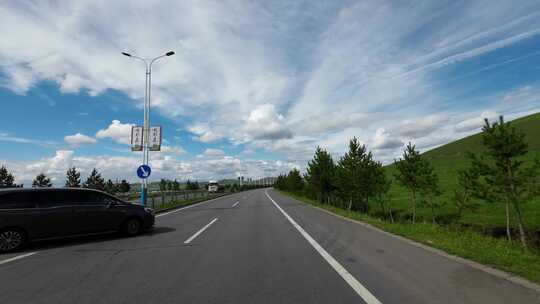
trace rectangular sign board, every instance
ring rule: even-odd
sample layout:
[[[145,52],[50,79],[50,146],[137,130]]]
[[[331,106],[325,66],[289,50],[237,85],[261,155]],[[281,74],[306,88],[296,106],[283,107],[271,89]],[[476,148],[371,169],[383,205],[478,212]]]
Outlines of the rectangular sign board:
[[[162,130],[161,126],[151,126],[148,141],[149,139],[149,151],[160,151],[161,147],[162,139]]]
[[[142,151],[143,149],[143,127],[141,126],[132,126],[131,135],[131,150],[134,151]]]

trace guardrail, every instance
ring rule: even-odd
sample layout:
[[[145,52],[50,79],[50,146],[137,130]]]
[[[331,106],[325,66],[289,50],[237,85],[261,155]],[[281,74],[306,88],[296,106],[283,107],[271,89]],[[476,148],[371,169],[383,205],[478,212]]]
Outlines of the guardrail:
[[[174,202],[179,203],[187,201],[205,198],[209,198],[220,195],[224,193],[210,193],[205,190],[184,190],[182,191],[153,191],[148,194],[147,203],[149,207],[156,209],[160,208],[161,206],[170,204]],[[116,196],[128,202],[136,203],[140,203],[140,198],[139,194],[119,194]]]

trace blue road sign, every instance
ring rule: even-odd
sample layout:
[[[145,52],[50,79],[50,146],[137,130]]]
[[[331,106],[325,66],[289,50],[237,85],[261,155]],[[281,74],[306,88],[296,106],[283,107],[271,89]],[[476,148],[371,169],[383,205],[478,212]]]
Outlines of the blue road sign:
[[[142,165],[138,167],[137,172],[138,177],[142,179],[145,179],[149,177],[151,173],[151,170],[150,166],[146,165]]]

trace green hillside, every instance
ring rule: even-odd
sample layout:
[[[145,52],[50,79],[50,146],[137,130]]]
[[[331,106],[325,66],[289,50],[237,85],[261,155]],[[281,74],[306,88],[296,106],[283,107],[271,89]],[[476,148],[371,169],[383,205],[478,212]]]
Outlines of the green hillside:
[[[465,159],[465,152],[469,151],[477,153],[483,151],[482,136],[479,132],[478,134],[473,135],[442,146],[424,153],[425,156],[434,161],[442,160],[444,162],[457,161],[461,161]],[[529,148],[530,152],[536,153],[540,152],[540,112],[532,115],[517,119],[511,122],[513,125],[524,131],[526,135],[526,139],[529,144]]]
[[[468,168],[469,162],[466,156],[467,152],[481,153],[483,151],[482,136],[480,133],[456,141],[426,152],[422,154],[433,164],[439,176],[442,188],[445,192],[442,198],[447,203],[441,210],[442,218],[446,215],[450,216],[455,209],[450,199],[452,192],[456,187],[457,183],[457,173],[459,169]],[[467,213],[462,220],[463,224],[470,225],[475,227],[492,229],[495,228],[504,227],[504,206],[500,204],[484,204],[477,211]],[[526,133],[526,139],[529,144],[529,153],[524,158],[527,162],[532,160],[536,157],[540,157],[540,112],[532,115],[514,120],[512,124]],[[525,218],[528,230],[540,230],[540,199],[523,206],[526,213]],[[403,215],[409,212],[410,200],[410,193],[404,189],[394,184],[391,190],[393,197],[393,204]],[[418,214],[427,221],[430,215],[428,208],[421,208]],[[389,174],[393,175],[394,168],[393,164],[386,167]]]

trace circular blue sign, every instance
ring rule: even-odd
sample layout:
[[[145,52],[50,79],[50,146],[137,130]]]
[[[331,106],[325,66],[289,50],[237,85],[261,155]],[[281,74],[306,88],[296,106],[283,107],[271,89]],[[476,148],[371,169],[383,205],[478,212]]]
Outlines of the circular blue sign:
[[[142,165],[138,167],[137,172],[138,177],[142,179],[145,179],[149,177],[151,173],[151,170],[150,166],[146,165]]]

